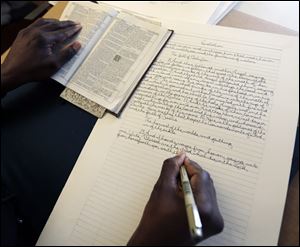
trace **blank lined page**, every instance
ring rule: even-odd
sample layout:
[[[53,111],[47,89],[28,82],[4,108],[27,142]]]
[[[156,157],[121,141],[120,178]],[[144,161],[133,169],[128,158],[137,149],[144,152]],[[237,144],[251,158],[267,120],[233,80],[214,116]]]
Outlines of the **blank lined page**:
[[[298,115],[298,105],[297,38],[222,28],[201,27],[201,31],[196,32],[196,26],[177,31],[146,75],[120,119],[108,116],[98,121],[74,168],[70,177],[38,241],[38,245],[62,244],[91,245],[125,245],[137,226],[154,185],[159,175],[163,161],[167,158],[173,156],[179,148],[184,148],[190,158],[197,162],[210,173],[215,185],[220,209],[225,221],[225,227],[222,233],[201,243],[205,245],[222,245],[277,244],[284,205]]]

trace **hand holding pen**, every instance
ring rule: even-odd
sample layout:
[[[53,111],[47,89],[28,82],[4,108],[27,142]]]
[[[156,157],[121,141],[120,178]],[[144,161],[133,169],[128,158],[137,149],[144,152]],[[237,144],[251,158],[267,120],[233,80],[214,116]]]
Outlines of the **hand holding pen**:
[[[210,175],[195,162],[187,158],[184,152],[175,157],[165,160],[158,180],[154,187],[149,200],[145,208],[141,221],[128,243],[128,245],[187,245],[194,244],[220,232],[223,230],[224,223],[218,207],[216,195],[213,183]],[[184,195],[181,184],[180,171],[181,166],[185,167],[195,202],[201,219],[202,227],[202,237],[196,239],[191,236],[190,227],[188,221],[187,211],[184,200]]]

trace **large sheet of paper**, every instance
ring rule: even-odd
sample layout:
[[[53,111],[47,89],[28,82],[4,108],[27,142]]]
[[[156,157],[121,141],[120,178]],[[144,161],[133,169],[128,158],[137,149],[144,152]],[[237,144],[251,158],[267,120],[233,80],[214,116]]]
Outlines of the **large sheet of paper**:
[[[299,109],[298,38],[227,28],[187,25],[177,30],[144,79],[120,119],[108,115],[97,122],[80,156],[38,241],[38,245],[125,245],[138,224],[147,201],[160,172],[163,160],[173,155],[180,148],[184,148],[190,158],[196,161],[210,173],[215,185],[220,209],[225,221],[224,232],[201,243],[205,245],[276,245],[278,238],[285,201]]]

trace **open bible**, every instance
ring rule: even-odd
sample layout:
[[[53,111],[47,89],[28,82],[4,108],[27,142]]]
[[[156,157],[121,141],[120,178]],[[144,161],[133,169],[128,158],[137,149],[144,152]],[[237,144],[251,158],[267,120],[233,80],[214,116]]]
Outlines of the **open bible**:
[[[104,107],[114,113],[118,114],[139,82],[162,48],[172,34],[171,30],[161,27],[160,23],[151,21],[141,17],[133,15],[127,12],[121,12],[105,5],[86,2],[69,2],[61,17],[61,21],[66,19],[80,22],[83,28],[76,39],[83,45],[78,54],[60,69],[52,78],[64,85],[68,88],[89,100]]]

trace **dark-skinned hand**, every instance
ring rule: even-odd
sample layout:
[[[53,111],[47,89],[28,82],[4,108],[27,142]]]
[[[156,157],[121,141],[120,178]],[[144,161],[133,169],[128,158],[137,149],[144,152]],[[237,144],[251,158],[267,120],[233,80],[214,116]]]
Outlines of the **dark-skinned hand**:
[[[41,81],[47,79],[56,72],[59,68],[73,57],[77,53],[81,46],[79,42],[73,40],[74,36],[81,30],[80,24],[70,21],[61,21],[53,19],[39,19],[19,32],[14,42],[11,47],[10,51],[1,67],[1,94],[5,93],[25,83],[33,81]]]
[[[179,180],[180,178],[179,173],[181,164],[185,166],[189,177],[192,189],[202,222],[203,228],[203,240],[222,231],[224,223],[218,207],[215,189],[210,175],[195,162],[188,159],[184,153],[164,161],[161,173],[148,202],[144,210],[142,218],[136,230],[129,241],[128,245],[185,245],[197,244],[191,238],[188,225],[186,212],[183,195]]]

